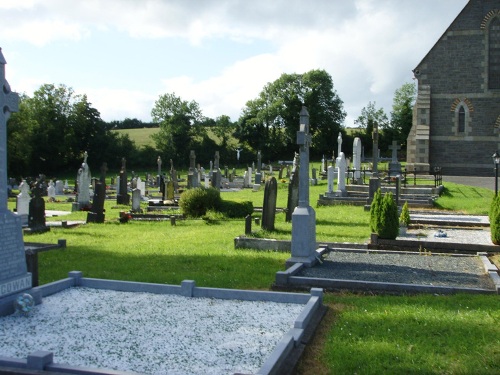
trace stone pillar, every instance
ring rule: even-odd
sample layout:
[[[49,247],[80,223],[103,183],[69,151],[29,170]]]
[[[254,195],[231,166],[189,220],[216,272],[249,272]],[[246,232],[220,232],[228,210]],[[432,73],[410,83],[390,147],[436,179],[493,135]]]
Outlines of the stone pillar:
[[[309,203],[309,147],[311,140],[309,133],[309,114],[305,106],[303,106],[300,115],[300,127],[297,133],[297,143],[300,147],[299,190],[299,202],[292,215],[292,230],[291,257],[287,261],[287,266],[297,263],[303,263],[306,267],[311,267],[317,262],[316,257],[316,239],[315,212]]]

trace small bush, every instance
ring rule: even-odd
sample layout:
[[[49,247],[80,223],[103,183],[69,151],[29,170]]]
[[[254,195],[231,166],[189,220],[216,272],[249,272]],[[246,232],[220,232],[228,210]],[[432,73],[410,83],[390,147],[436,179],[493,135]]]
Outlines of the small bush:
[[[490,225],[491,239],[494,244],[500,245],[500,196],[498,195],[493,198],[490,206],[489,217]]]
[[[253,203],[249,201],[240,202],[230,201],[223,200],[221,203],[220,210],[223,214],[229,218],[243,218],[253,213]]]
[[[193,217],[200,217],[206,214],[207,210],[219,210],[221,205],[222,200],[220,196],[220,192],[214,188],[197,187],[197,188],[190,189],[183,192],[179,201],[179,205],[182,211],[186,216]]]
[[[407,201],[405,201],[404,205],[403,205],[401,213],[399,217],[399,221],[400,225],[407,227],[409,226],[410,220],[410,215]]]
[[[377,233],[381,239],[394,239],[398,236],[399,230],[399,222],[397,206],[393,198],[393,194],[389,192],[384,195],[380,212],[380,227]]]

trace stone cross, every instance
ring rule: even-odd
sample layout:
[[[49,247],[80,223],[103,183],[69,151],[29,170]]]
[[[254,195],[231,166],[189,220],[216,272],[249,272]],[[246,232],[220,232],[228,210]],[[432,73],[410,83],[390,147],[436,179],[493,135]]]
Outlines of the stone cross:
[[[311,137],[309,133],[309,115],[306,108],[303,107],[300,114],[300,127],[297,133],[297,143],[300,147],[299,159],[300,163],[299,172],[299,207],[305,207],[309,206],[309,148],[311,141]]]
[[[196,151],[192,150],[190,152],[190,164],[189,171],[192,172],[195,170],[195,163],[196,157],[195,152]]]
[[[6,125],[11,113],[19,111],[19,97],[17,93],[11,91],[10,86],[5,78],[5,67],[6,61],[0,49],[0,80],[3,87],[0,91],[0,101],[2,110],[0,110],[0,188],[0,211],[7,211],[7,206],[8,194],[7,187],[8,183],[7,176],[7,127]]]
[[[392,152],[392,162],[398,162],[398,158],[397,154],[401,147],[402,146],[398,145],[396,140],[394,140],[389,148]]]
[[[358,184],[360,183],[361,175],[361,161],[362,147],[361,140],[358,136],[354,139],[353,148],[353,162],[354,166],[352,167],[355,169],[354,176],[355,183]]]
[[[158,171],[158,176],[162,175],[161,174],[161,169],[162,161],[160,156],[159,155],[157,159]]]

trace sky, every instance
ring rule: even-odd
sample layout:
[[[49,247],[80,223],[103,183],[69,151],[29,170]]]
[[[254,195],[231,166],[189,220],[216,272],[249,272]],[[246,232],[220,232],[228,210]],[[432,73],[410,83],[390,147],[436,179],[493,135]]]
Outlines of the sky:
[[[13,91],[31,96],[42,84],[62,84],[73,89],[76,94],[86,94],[91,105],[99,111],[103,120],[108,121],[136,118],[145,122],[151,121],[151,110],[160,95],[173,93],[186,101],[197,101],[204,116],[215,118],[225,114],[237,122],[247,101],[255,99],[267,83],[275,81],[284,73],[303,73],[315,69],[325,70],[332,78],[335,91],[343,102],[347,115],[344,126],[350,127],[370,101],[390,115],[395,91],[404,84],[414,82],[412,71],[443,34],[469,0],[165,0],[0,0],[0,46],[7,62],[6,77]]]

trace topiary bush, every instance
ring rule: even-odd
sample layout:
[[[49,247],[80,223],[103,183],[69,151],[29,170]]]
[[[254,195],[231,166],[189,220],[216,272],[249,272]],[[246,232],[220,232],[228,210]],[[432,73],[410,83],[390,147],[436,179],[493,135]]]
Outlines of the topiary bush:
[[[380,211],[382,203],[382,197],[381,190],[379,189],[375,192],[370,208],[370,229],[373,233],[377,233],[379,232],[380,222]]]
[[[406,200],[402,208],[401,213],[399,217],[399,221],[400,225],[407,227],[409,226],[410,222],[410,214],[407,201]]]
[[[495,245],[500,245],[500,196],[498,195],[494,197],[490,206],[489,217],[490,224],[491,240]]]
[[[377,233],[381,239],[396,239],[399,233],[399,222],[398,211],[396,203],[391,192],[389,192],[384,195],[382,202],[380,213],[380,225],[379,230]]]
[[[214,210],[219,211],[222,204],[222,200],[220,196],[220,192],[216,189],[211,187],[207,188],[201,187],[196,187],[198,188],[189,189],[183,192],[179,201],[179,205],[182,211],[186,216],[193,217],[200,217],[206,214],[207,210]]]

